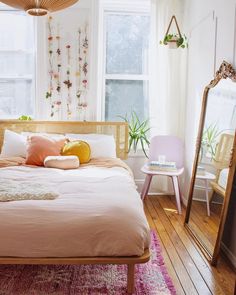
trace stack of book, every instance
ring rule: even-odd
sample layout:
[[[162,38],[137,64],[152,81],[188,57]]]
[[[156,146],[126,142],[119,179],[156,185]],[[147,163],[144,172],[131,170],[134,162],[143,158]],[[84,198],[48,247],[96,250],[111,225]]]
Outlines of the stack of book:
[[[169,172],[173,171],[172,172],[177,170],[176,165],[176,163],[174,162],[166,162],[162,163],[158,161],[152,161],[148,163],[148,168],[149,170],[160,171]]]

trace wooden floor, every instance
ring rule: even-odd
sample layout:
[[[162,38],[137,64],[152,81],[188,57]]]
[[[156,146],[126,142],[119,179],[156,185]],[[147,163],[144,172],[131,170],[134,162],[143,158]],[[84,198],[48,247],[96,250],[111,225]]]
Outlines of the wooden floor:
[[[194,232],[201,240],[205,245],[208,250],[212,253],[214,252],[214,246],[216,242],[217,238],[220,220],[220,216],[222,207],[222,205],[212,203],[210,207],[211,210],[210,215],[211,216],[207,216],[206,207],[206,202],[194,201],[193,199],[192,206],[192,207],[190,215],[189,225]],[[204,227],[204,231],[202,230]]]
[[[212,267],[201,252],[196,246],[194,242],[183,225],[185,212],[184,207],[182,216],[177,214],[175,203],[173,197],[163,196],[148,196],[145,201],[145,210],[147,218],[151,228],[158,234],[162,247],[163,254],[166,266],[175,286],[178,294],[182,294],[193,295],[198,294],[203,295],[212,294],[233,295],[236,275],[224,259],[220,257],[217,267]]]

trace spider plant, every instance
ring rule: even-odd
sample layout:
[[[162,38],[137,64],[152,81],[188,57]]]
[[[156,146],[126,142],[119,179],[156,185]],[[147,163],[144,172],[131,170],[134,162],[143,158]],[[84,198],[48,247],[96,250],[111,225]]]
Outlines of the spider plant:
[[[211,159],[214,159],[216,152],[217,144],[217,140],[222,131],[219,131],[217,124],[212,124],[210,125],[204,129],[202,137],[201,146],[202,146],[201,148],[202,150],[205,146],[207,151],[211,155]]]
[[[150,143],[148,137],[148,133],[150,129],[149,125],[149,121],[148,119],[141,122],[136,112],[132,110],[131,115],[129,119],[127,115],[125,117],[121,116],[118,116],[122,119],[129,124],[129,153],[132,148],[136,154],[139,145],[140,145],[145,156],[148,158],[145,148],[145,147],[150,145]]]

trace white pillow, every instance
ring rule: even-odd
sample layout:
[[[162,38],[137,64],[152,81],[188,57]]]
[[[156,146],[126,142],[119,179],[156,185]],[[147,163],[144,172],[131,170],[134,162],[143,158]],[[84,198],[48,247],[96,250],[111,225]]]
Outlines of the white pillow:
[[[0,156],[3,157],[22,157],[26,158],[27,150],[27,138],[24,136],[9,130],[5,130],[3,144],[1,154]]]
[[[90,145],[91,151],[91,158],[102,158],[100,157],[116,158],[116,144],[113,136],[112,135],[98,134],[66,134],[65,136],[71,140],[81,140],[85,141]]]
[[[45,158],[44,162],[44,166],[48,168],[54,168],[66,170],[69,169],[76,169],[79,167],[80,163],[80,162],[77,156],[49,156]]]

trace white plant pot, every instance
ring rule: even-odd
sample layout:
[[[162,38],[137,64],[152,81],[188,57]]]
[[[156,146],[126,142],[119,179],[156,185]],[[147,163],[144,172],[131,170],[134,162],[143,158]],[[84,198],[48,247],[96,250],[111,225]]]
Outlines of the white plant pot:
[[[172,37],[171,41],[167,42],[170,49],[177,49],[178,47],[177,43],[178,39],[178,37]]]
[[[126,163],[131,169],[134,175],[135,182],[137,186],[137,190],[140,192],[141,192],[145,178],[144,172],[143,174],[141,171],[141,169],[143,166],[148,160],[145,156],[142,150],[138,150],[136,153],[133,151],[130,152],[127,160],[125,161]]]
[[[142,167],[148,160],[145,156],[143,152],[144,151],[139,150],[135,153],[134,151],[130,151],[129,156],[128,154],[128,159],[125,161],[127,165],[131,168],[134,174],[134,178],[137,179],[143,179],[144,177],[144,175],[140,170]]]
[[[173,42],[168,42],[169,49],[177,49],[178,47],[177,42],[175,41]]]

